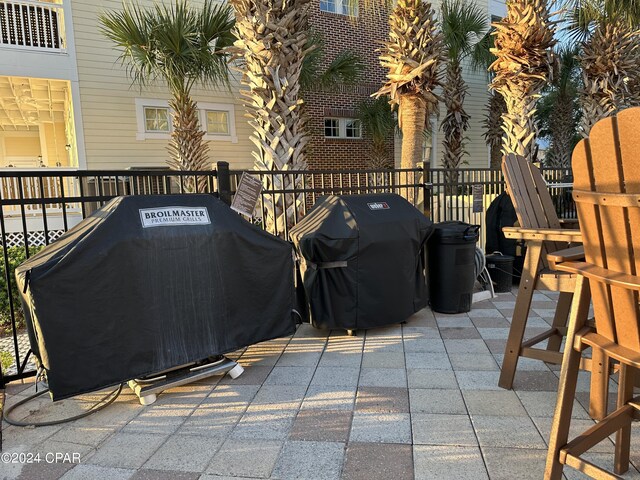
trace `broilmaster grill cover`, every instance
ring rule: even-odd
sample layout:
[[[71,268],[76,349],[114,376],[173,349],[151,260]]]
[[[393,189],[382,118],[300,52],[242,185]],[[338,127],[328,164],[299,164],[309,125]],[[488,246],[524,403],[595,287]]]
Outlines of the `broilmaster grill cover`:
[[[294,307],[293,252],[290,244],[249,224],[222,202],[210,195],[172,195],[168,196],[137,196],[116,198],[16,269],[16,276],[23,298],[31,346],[39,363],[46,370],[52,399],[57,400],[106,387],[229,352],[262,341],[293,333],[296,326],[291,312]]]
[[[427,305],[423,256],[419,253],[432,231],[432,222],[402,197],[394,194],[328,196],[320,199],[304,219],[291,230],[291,237],[301,258],[301,271],[314,325],[318,327],[352,329],[376,327],[400,322]]]

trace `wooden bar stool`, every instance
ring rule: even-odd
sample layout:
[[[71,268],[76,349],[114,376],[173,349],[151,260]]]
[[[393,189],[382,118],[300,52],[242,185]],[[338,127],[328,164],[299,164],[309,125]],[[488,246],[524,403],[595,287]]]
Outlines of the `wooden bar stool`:
[[[634,379],[640,366],[640,138],[638,131],[640,108],[632,108],[594,124],[589,138],[581,141],[573,153],[574,197],[577,205],[585,252],[585,261],[571,261],[555,264],[557,270],[578,275],[569,323],[557,401],[550,439],[545,474],[546,479],[561,479],[564,465],[569,465],[594,478],[619,478],[581,456],[592,447],[615,433],[614,472],[620,474],[627,472],[629,465],[631,422],[640,417],[640,397],[633,398]],[[613,359],[619,362],[619,384],[616,410],[570,442],[568,437],[579,367],[582,351],[587,348],[600,351],[605,360]],[[595,330],[587,325],[588,308],[592,299],[595,316]]]

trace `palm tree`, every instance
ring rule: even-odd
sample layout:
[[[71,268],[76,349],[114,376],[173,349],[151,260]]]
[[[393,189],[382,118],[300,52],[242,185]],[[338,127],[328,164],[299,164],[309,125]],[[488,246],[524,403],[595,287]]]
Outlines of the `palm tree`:
[[[578,125],[581,115],[581,111],[578,100],[580,66],[577,57],[577,49],[573,47],[564,47],[557,51],[560,66],[558,74],[541,100],[537,113],[537,120],[542,138],[548,138],[551,142],[545,158],[545,165],[560,168],[571,168],[571,154],[580,137],[578,133]]]
[[[365,133],[369,135],[371,139],[371,143],[369,155],[369,166],[374,169],[385,169],[393,166],[393,160],[391,157],[388,146],[395,130],[396,122],[387,97],[383,96],[373,100],[369,99],[365,100],[358,105],[357,112],[357,117],[360,121]]]
[[[442,31],[447,53],[446,75],[443,87],[443,96],[446,109],[446,114],[441,124],[444,135],[443,144],[444,149],[443,158],[443,166],[448,169],[456,169],[462,164],[463,156],[467,153],[464,148],[464,135],[469,126],[469,117],[464,108],[464,101],[468,88],[462,76],[462,61],[474,52],[475,39],[479,38],[487,28],[488,19],[486,14],[477,5],[460,1],[444,0],[441,6],[442,18]]]
[[[398,122],[403,134],[401,164],[402,168],[415,168],[418,163],[422,161],[424,132],[429,126],[430,115],[436,111],[439,99],[434,90],[441,85],[441,66],[444,61],[444,38],[437,26],[434,11],[430,3],[419,0],[398,0],[389,17],[389,38],[381,50],[380,60],[383,67],[388,68],[387,83],[373,95],[377,96],[388,95],[392,104],[398,106]]]
[[[120,50],[120,58],[133,82],[141,88],[159,80],[168,85],[172,98],[168,104],[173,112],[171,138],[168,146],[169,158],[168,163],[172,169],[198,171],[210,169],[207,143],[203,142],[204,133],[199,126],[197,106],[190,93],[194,84],[227,85],[228,81],[227,55],[222,51],[231,44],[233,20],[229,7],[220,5],[213,0],[206,0],[200,9],[190,7],[187,0],[177,0],[169,6],[157,4],[152,8],[146,9],[137,4],[123,4],[123,10],[103,13],[99,18],[101,30]],[[199,176],[197,187],[191,178],[187,183],[186,189],[203,191],[207,179]]]
[[[312,32],[308,38],[306,47],[307,53],[304,58],[299,78],[300,86],[303,91],[316,90],[326,90],[330,91],[340,85],[355,85],[366,67],[360,56],[349,50],[340,51],[332,60],[328,62],[324,38],[318,33]]]
[[[308,23],[310,0],[229,0],[236,13],[235,40],[231,53],[243,63],[239,69],[243,76],[241,81],[245,88],[241,90],[253,130],[250,138],[257,148],[254,154],[254,169],[270,171],[305,170],[307,166],[305,159],[305,153],[310,137],[306,130],[303,112],[303,101],[300,95],[300,79],[306,55],[315,48],[309,41]],[[276,194],[265,197],[267,215],[265,226],[269,231],[282,234],[303,211],[304,196]],[[263,176],[263,189],[279,191],[303,187],[300,175],[280,174]]]
[[[521,155],[533,161],[536,153],[536,145],[535,141],[537,132],[534,114],[540,93],[552,75],[555,65],[554,55],[552,49],[556,42],[554,38],[555,26],[551,20],[547,2],[543,0],[507,0],[507,17],[492,25],[496,28],[495,37],[495,47],[491,50],[497,58],[490,68],[496,74],[490,86],[503,96],[508,110],[503,116],[503,127],[505,134],[503,145],[503,153],[513,153]]]
[[[566,5],[569,12],[569,28],[574,40],[580,41],[580,50],[579,59],[582,67],[584,88],[581,93],[581,100],[583,115],[580,124],[580,132],[582,136],[587,137],[591,128],[598,120],[611,115],[624,108],[639,104],[640,100],[640,92],[637,87],[640,83],[640,36],[638,32],[640,25],[640,2],[633,0],[569,0]]]

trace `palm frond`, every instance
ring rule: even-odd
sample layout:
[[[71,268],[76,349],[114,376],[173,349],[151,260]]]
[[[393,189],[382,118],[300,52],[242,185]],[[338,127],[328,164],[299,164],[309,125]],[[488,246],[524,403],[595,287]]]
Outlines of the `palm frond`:
[[[307,53],[304,57],[300,73],[299,80],[301,88],[305,90],[311,88],[315,83],[319,74],[321,67],[322,60],[325,54],[325,43],[324,39],[320,33],[311,30],[307,39],[305,46]]]
[[[464,1],[444,0],[441,6],[441,26],[444,37],[447,50],[450,59],[459,61],[470,53],[480,37],[485,33],[488,27],[488,16],[478,5]]]
[[[361,122],[364,129],[372,138],[374,142],[385,142],[394,131],[397,125],[390,105],[389,100],[385,95],[375,99],[366,99],[359,103],[356,110],[356,116]]]
[[[483,71],[490,75],[489,69],[490,65],[496,60],[496,56],[491,51],[491,49],[495,48],[494,41],[495,37],[493,33],[495,30],[492,26],[474,46],[470,54],[470,65],[473,70],[477,72]]]
[[[303,90],[314,89],[326,89],[340,85],[351,85],[357,82],[365,68],[365,64],[360,56],[350,51],[346,50],[341,52],[324,68],[323,65],[326,55],[325,42],[322,36],[316,32],[312,32],[309,37],[305,48],[309,50],[304,59],[299,79],[300,85]]]
[[[364,70],[365,64],[360,56],[348,50],[339,53],[331,62],[318,80],[319,85],[325,88],[340,84],[349,85],[356,83]]]
[[[151,8],[145,8],[137,4],[123,4],[122,10],[102,13],[99,18],[101,32],[114,43],[120,52],[120,60],[127,68],[128,73],[134,82],[142,86],[160,79],[167,83],[172,91],[188,92],[195,83],[228,85],[228,71],[226,55],[222,49],[232,44],[233,17],[229,6],[219,5],[212,0],[206,0],[201,9],[190,7],[187,0],[177,0],[170,4],[157,4]]]
[[[622,22],[633,28],[637,28],[640,24],[640,0],[565,0],[563,4],[563,8],[565,12],[564,19],[566,23],[565,29],[568,33],[570,39],[575,42],[580,42],[585,41],[591,34],[597,23],[603,25],[615,22]]]

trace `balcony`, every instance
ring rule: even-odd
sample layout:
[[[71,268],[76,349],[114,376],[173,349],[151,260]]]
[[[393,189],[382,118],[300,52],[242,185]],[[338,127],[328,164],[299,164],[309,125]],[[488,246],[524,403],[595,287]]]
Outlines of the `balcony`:
[[[66,45],[64,27],[63,4],[31,0],[22,0],[20,1],[0,1],[0,47],[5,47],[62,53],[66,52]]]

